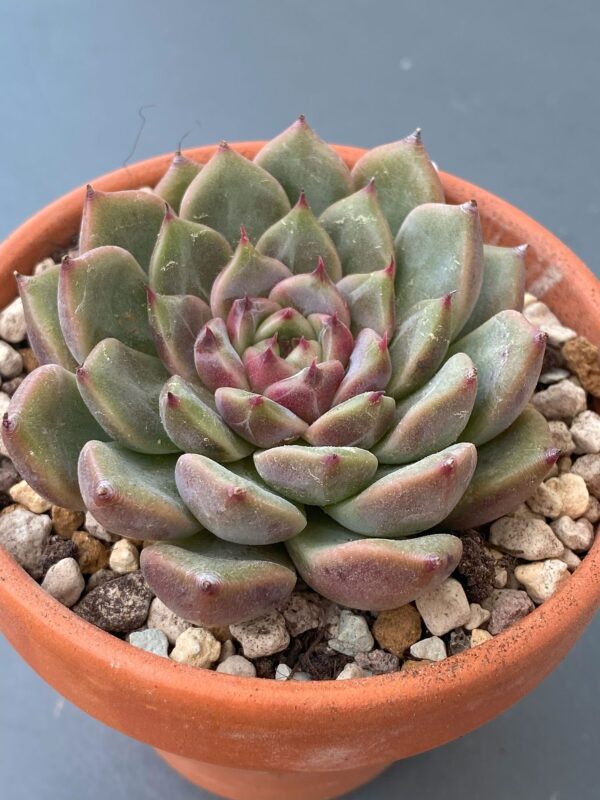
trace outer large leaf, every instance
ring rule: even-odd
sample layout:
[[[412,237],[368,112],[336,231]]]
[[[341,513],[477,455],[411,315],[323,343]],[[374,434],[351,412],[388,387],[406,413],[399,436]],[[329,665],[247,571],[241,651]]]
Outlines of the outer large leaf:
[[[84,401],[102,428],[119,443],[135,451],[150,454],[160,454],[177,452],[178,448],[168,437],[161,423],[159,413],[159,394],[169,374],[158,359],[131,349],[114,339],[106,339],[95,347],[77,373],[77,382]]]
[[[456,292],[452,307],[452,339],[458,334],[470,316],[479,296],[483,277],[483,249],[479,216],[475,202],[471,201],[461,205],[448,205],[429,203],[417,207],[407,217],[396,237],[396,287],[399,318],[403,316],[414,304],[442,294]]]
[[[297,506],[269,490],[263,482],[250,461],[237,463],[231,470],[202,455],[185,453],[178,461],[175,473],[178,491],[188,507],[203,526],[222,539],[240,544],[255,545],[272,544],[286,540],[300,532],[306,525],[305,515]]]
[[[519,415],[531,397],[541,370],[545,347],[546,335],[529,323],[523,315],[516,311],[508,310],[501,312],[453,345],[449,354],[463,352],[470,356],[478,371],[477,397],[469,422],[463,434],[463,439],[479,445],[488,441],[506,429]]]
[[[113,245],[121,247],[130,252],[142,268],[147,271],[151,256],[164,215],[164,202],[155,194],[141,190],[130,190],[104,193],[94,190],[89,186],[84,206],[79,241],[80,253],[105,245]]]
[[[302,434],[304,439],[314,446],[351,446],[369,449],[387,432],[393,423],[395,406],[393,398],[384,396],[383,390],[357,395],[334,407],[324,414]]]
[[[382,336],[386,334],[391,340],[395,329],[395,300],[394,277],[394,265],[393,260],[383,269],[363,274],[357,274],[348,275],[337,283],[337,287],[344,297],[350,309],[352,324],[352,332],[355,336],[364,328],[370,328]]]
[[[156,186],[154,192],[166,202],[168,203],[175,213],[178,213],[183,196],[190,183],[202,168],[202,165],[188,158],[178,151],[174,156],[167,170]]]
[[[158,295],[148,288],[148,312],[149,322],[158,355],[170,374],[180,375],[188,380],[197,382],[198,378],[194,357],[194,345],[199,332],[212,315],[209,307],[204,301],[197,297],[189,295]]]
[[[366,538],[350,532],[323,516],[315,516],[310,519],[306,529],[285,545],[303,579],[315,590],[332,601],[351,608],[374,611],[396,608],[412,601],[424,591],[439,585],[456,568],[462,553],[461,539],[447,534],[438,534],[402,541]]]
[[[143,573],[153,591],[170,609],[183,618],[201,626],[212,627],[238,623],[263,616],[283,602],[293,590],[296,580],[296,574],[284,550],[273,546],[252,547],[227,543],[205,532],[190,539],[169,543],[161,543],[143,549],[140,560]]]
[[[307,199],[315,214],[320,215],[329,205],[352,192],[352,180],[348,168],[334,150],[314,133],[302,115],[292,126],[266,144],[255,158],[255,162],[265,169],[276,178],[285,190],[292,204],[298,200],[301,191],[305,191]]]
[[[424,203],[444,203],[444,194],[439,177],[424,148],[419,128],[414,133],[399,141],[374,148],[363,155],[354,166],[352,174],[357,189],[367,184],[371,179],[375,178],[379,201],[392,232],[395,233],[411,210]]]
[[[103,439],[107,437],[88,411],[80,396],[74,375],[57,364],[41,366],[25,379],[13,397],[2,424],[3,441],[18,471],[34,489],[55,504],[72,509],[83,509],[84,505],[77,479],[77,462],[81,448],[90,438]]]
[[[132,452],[113,443],[106,444],[98,441],[89,441],[82,450],[79,461],[79,480],[85,504],[98,522],[111,532],[136,539],[152,540],[171,539],[190,535],[201,529],[200,524],[188,511],[177,492],[174,475],[177,456],[169,455],[144,455]]]
[[[509,428],[497,437],[478,449],[478,465],[470,485],[463,497],[446,519],[442,525],[456,529],[464,529],[484,524],[510,512],[531,495],[560,455],[560,451],[551,447],[551,436],[547,422],[535,409],[528,407]]]
[[[290,205],[284,190],[270,174],[223,143],[189,186],[182,200],[180,213],[183,218],[207,225],[223,234],[232,247],[237,242],[240,226],[244,224],[251,239],[256,240],[268,228],[290,210]]]
[[[55,265],[39,275],[33,276],[17,275],[16,280],[23,306],[27,327],[27,334],[30,345],[37,359],[40,364],[58,364],[71,371],[75,369],[77,364],[65,342],[60,326],[57,297],[60,271],[60,266]]]
[[[466,490],[473,475],[477,461],[477,451],[473,445],[460,443],[410,465],[394,469],[381,468],[373,484],[354,497],[326,507],[325,511],[337,521],[351,530],[366,535],[388,538],[401,537],[429,529],[441,522],[456,505]]]
[[[114,338],[135,349],[151,354],[156,352],[148,320],[145,274],[131,254],[121,247],[103,246],[87,252],[76,258],[65,258],[62,263],[58,292],[58,299],[60,322],[65,341],[78,363],[82,363],[96,344],[106,338]]]

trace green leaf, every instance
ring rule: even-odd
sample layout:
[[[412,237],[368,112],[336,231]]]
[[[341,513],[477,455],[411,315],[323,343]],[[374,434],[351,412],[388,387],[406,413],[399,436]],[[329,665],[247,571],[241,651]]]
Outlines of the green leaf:
[[[386,334],[391,340],[395,329],[395,304],[394,265],[393,260],[383,269],[363,274],[356,274],[348,275],[338,282],[337,287],[345,299],[350,310],[352,323],[351,328],[354,335],[358,335],[363,328],[370,328],[382,336]]]
[[[168,203],[175,213],[179,212],[181,201],[185,192],[189,185],[202,168],[202,165],[188,158],[178,151],[174,156],[167,170],[154,189],[154,192],[166,202]]]
[[[351,446],[369,449],[383,436],[393,423],[394,419],[395,404],[392,398],[384,396],[383,391],[374,391],[357,395],[334,407],[324,414],[303,433],[303,438],[313,446]]]
[[[197,336],[204,325],[211,317],[211,311],[207,304],[198,297],[187,295],[159,295],[149,289],[147,294],[148,298],[148,317],[157,352],[162,362],[171,374],[180,375],[189,381],[198,382],[194,358],[194,346]]]
[[[264,396],[231,387],[218,388],[215,394],[216,406],[221,416],[233,431],[256,447],[267,448],[291,443],[304,434],[308,427],[306,423],[286,408]]]

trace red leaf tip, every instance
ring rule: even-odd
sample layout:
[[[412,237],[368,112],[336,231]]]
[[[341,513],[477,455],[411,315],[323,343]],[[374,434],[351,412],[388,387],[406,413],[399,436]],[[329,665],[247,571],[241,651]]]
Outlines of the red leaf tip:
[[[548,448],[544,454],[544,459],[549,466],[554,465],[558,460],[561,455],[562,451],[558,448]]]
[[[240,227],[240,237],[239,244],[242,245],[247,245],[249,242],[249,240],[246,229],[244,224],[243,223]]]
[[[310,207],[307,201],[306,196],[304,189],[302,189],[299,196],[298,200],[296,204],[296,208],[302,208],[306,209]]]
[[[439,469],[440,473],[444,476],[448,476],[452,475],[455,471],[456,467],[456,461],[454,457],[449,457],[441,462]]]
[[[383,397],[385,393],[382,389],[378,391],[374,391],[370,393],[368,400],[370,405],[377,405],[381,402]]]

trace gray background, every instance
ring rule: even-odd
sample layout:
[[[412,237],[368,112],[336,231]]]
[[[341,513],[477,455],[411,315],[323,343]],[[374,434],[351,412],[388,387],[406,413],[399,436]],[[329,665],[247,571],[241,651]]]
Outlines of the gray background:
[[[64,1],[0,0],[0,238],[52,198],[121,163],[174,149],[189,130],[184,145],[270,137],[288,125],[301,111],[328,140],[367,146],[398,138],[421,125],[429,151],[442,168],[468,178],[515,203],[557,234],[598,272],[597,252],[600,217],[597,158],[599,140],[600,9],[594,1],[388,2],[369,0],[214,2],[138,0]],[[600,618],[596,620],[561,667],[531,697],[483,729],[434,752],[396,765],[377,781],[350,796],[355,800],[422,796],[498,800],[591,800],[598,797],[597,739]],[[43,684],[0,639],[0,797],[15,800],[95,800],[108,796],[115,800],[209,799],[169,771],[150,751],[86,717]],[[139,109],[148,119],[141,133]]]

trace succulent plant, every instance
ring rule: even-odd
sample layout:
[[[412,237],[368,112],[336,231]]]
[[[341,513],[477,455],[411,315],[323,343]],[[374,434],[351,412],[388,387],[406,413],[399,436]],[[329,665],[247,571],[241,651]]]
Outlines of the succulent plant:
[[[249,160],[223,142],[204,166],[178,153],[155,189],[104,193],[87,189],[77,255],[35,277],[17,276],[32,346],[41,364],[16,391],[3,422],[4,443],[24,479],[55,504],[88,511],[114,534],[145,540],[141,567],[152,589],[173,611],[198,624],[216,625],[256,618],[284,601],[300,577],[323,596],[351,608],[377,610],[398,607],[448,577],[461,557],[460,531],[508,513],[532,492],[556,459],[546,422],[528,403],[541,369],[546,337],[522,316],[525,249],[483,245],[477,204],[446,205],[440,180],[417,133],[363,154],[352,170],[301,118]]]

